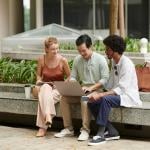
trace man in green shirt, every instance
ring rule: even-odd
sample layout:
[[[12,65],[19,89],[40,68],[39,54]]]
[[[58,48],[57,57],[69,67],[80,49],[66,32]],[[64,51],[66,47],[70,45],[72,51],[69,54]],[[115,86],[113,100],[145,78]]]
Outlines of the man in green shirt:
[[[71,76],[71,81],[79,81],[82,83],[82,87],[85,92],[87,91],[91,92],[92,91],[98,90],[104,85],[105,85],[109,77],[109,71],[107,62],[104,56],[92,51],[92,41],[90,37],[88,35],[84,34],[85,35],[82,35],[76,40],[76,44],[79,54],[74,60]],[[81,97],[66,96],[60,101],[60,105],[62,113],[64,126],[65,128],[58,133],[54,135],[56,137],[73,136],[74,132],[73,130],[71,114],[70,109],[70,104],[73,103],[81,103],[81,108],[82,124],[81,133],[78,138],[79,142],[80,141],[88,140],[90,131],[90,113],[87,106],[87,102],[85,101],[81,101]]]

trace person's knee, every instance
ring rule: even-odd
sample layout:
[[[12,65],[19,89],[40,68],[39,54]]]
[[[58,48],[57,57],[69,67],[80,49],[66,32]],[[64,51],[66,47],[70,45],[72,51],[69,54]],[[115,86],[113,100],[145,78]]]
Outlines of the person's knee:
[[[87,102],[85,101],[81,101],[81,106],[84,107],[88,107]]]
[[[62,96],[60,100],[60,105],[63,105],[68,103],[68,98],[64,96]]]
[[[111,107],[110,99],[107,98],[107,95],[106,97],[102,97],[101,99],[101,103],[100,106],[103,107],[107,107],[105,106],[110,107]]]
[[[90,102],[89,103],[88,101],[87,106],[90,110],[96,107],[94,106],[97,104]]]

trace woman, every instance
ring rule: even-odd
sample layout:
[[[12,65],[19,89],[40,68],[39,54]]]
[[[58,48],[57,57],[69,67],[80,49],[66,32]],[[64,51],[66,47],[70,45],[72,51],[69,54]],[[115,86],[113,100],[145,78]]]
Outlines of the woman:
[[[56,115],[55,106],[56,103],[59,102],[59,101],[61,97],[54,85],[47,83],[49,82],[53,83],[53,81],[63,81],[65,76],[67,77],[66,80],[69,80],[70,75],[70,71],[68,63],[66,59],[67,58],[65,58],[59,54],[58,55],[59,45],[57,39],[53,37],[50,37],[45,40],[45,55],[44,55],[38,59],[37,74],[37,80],[36,85],[40,85],[41,86],[36,86],[38,91],[38,96],[39,102],[38,106],[37,119],[36,125],[39,127],[39,130],[37,134],[36,135],[37,137],[41,137],[46,135],[46,131],[48,127],[51,127],[53,117]]]

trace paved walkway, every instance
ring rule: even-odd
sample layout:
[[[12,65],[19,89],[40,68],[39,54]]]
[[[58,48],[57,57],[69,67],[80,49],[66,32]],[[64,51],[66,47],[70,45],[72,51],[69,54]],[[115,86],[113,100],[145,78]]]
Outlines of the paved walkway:
[[[42,138],[37,138],[35,137],[36,131],[35,129],[19,128],[3,126],[0,126],[0,150],[150,150],[150,141],[146,140],[142,140],[140,139],[136,140],[130,139],[122,139],[115,141],[110,141],[104,144],[97,146],[87,146],[87,142],[79,142],[77,141],[77,137],[69,137],[63,138],[57,139],[59,138],[54,138],[53,135],[56,132],[50,131],[48,131],[48,133],[46,137]]]

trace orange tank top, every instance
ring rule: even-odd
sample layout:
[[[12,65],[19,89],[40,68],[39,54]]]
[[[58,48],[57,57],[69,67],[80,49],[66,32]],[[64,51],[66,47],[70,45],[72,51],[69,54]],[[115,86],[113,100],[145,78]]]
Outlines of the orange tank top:
[[[55,81],[63,81],[64,79],[64,73],[63,69],[60,64],[60,61],[59,64],[54,68],[50,68],[46,65],[45,60],[45,56],[44,58],[44,65],[42,69],[42,77],[44,82]]]

